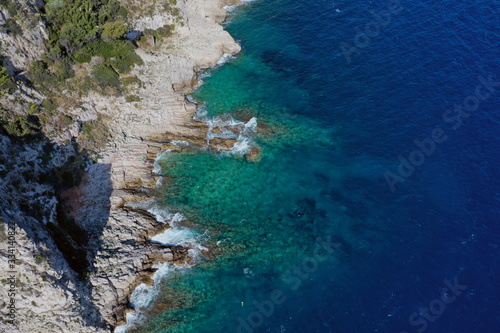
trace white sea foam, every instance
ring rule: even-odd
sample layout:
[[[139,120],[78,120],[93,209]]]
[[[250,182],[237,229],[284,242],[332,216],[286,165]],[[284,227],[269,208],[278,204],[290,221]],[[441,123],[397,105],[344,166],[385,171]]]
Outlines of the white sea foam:
[[[166,246],[183,246],[184,248],[188,248],[188,254],[191,259],[193,263],[197,263],[202,257],[202,251],[206,251],[209,250],[200,243],[209,239],[206,233],[200,234],[193,230],[188,228],[182,227],[173,226],[172,228],[167,230],[160,234],[154,236],[149,239],[153,242],[162,244]]]
[[[255,274],[249,267],[243,269],[244,276],[248,278],[256,276],[255,275]]]
[[[154,214],[156,219],[160,222],[163,223],[167,223],[171,226],[177,225],[175,224],[186,219],[181,213],[171,213],[168,209],[162,208],[155,204],[153,204],[148,207],[147,211],[152,214]]]
[[[237,142],[233,146],[227,153],[239,155],[244,154],[250,151],[253,145],[252,136],[257,130],[257,118],[253,117],[246,123],[234,120],[232,117],[226,123],[229,127],[233,129],[238,129],[239,133],[236,138]]]
[[[193,89],[195,90],[202,86],[205,82],[204,83],[204,79],[211,76],[212,72],[212,71],[208,70],[204,70],[199,73],[197,77],[198,82],[197,83],[194,87]],[[224,53],[222,57],[218,60],[213,68],[215,68],[223,65],[228,62],[228,61],[236,58],[236,54],[230,54]],[[188,101],[193,102],[194,102],[194,98],[190,95],[185,96],[187,97]]]
[[[201,122],[204,122],[208,121],[208,112],[206,109],[204,104],[200,105],[198,105],[197,108],[196,112],[193,117],[193,120]]]
[[[139,323],[142,318],[142,311],[149,308],[154,300],[158,295],[160,291],[160,281],[168,277],[172,272],[185,269],[187,267],[174,265],[168,265],[168,263],[162,263],[152,266],[157,269],[152,278],[154,283],[151,287],[143,283],[138,286],[133,292],[130,298],[130,305],[134,308],[135,312],[129,312],[126,316],[126,324],[115,328],[114,333],[125,333],[130,328]]]
[[[198,75],[197,79],[198,81],[196,85],[195,85],[193,89],[195,90],[202,86],[205,83],[203,79],[204,79],[211,76],[211,72],[204,70],[206,71],[201,71]],[[187,95],[188,101],[190,100],[190,96],[192,102],[193,100],[191,95]]]
[[[192,263],[196,263],[201,259],[201,251],[208,250],[200,244],[206,238],[205,234],[201,235],[195,231],[184,227],[179,227],[178,223],[186,219],[181,213],[172,213],[167,209],[159,207],[153,199],[145,201],[126,204],[133,208],[140,209],[144,209],[153,214],[158,222],[169,224],[171,228],[160,234],[149,238],[153,242],[160,243],[169,246],[182,246],[188,249],[188,255],[192,259]],[[153,301],[158,295],[160,291],[160,281],[165,278],[174,271],[188,268],[190,266],[186,264],[185,266],[170,265],[167,263],[162,263],[152,266],[157,269],[152,278],[155,283],[151,286],[144,284],[140,284],[133,292],[130,298],[130,303],[136,312],[131,312],[126,315],[126,325],[118,326],[113,333],[124,333],[130,328],[138,323],[142,320],[142,311],[150,307]]]
[[[238,7],[238,5],[227,5],[229,6],[225,6],[222,8],[226,9],[227,12],[231,13],[237,9]]]
[[[160,243],[167,246],[177,246],[179,245],[189,247],[193,246],[193,244],[197,244],[196,237],[197,236],[195,231],[191,229],[185,228],[172,228],[167,230],[160,234],[151,237],[152,242]]]
[[[232,155],[233,154],[239,155],[247,153],[251,148],[251,142],[249,138],[243,136],[239,136],[241,137],[238,137],[238,140],[229,151]]]
[[[245,128],[248,130],[255,132],[257,131],[257,119],[256,117],[252,117],[245,125]]]
[[[232,54],[228,54],[226,53],[217,61],[216,65],[219,66],[224,64],[230,60],[235,58],[236,57]]]
[[[153,164],[153,171],[156,175],[160,175],[162,169],[159,163],[160,157],[167,152],[169,152],[169,150],[162,152],[158,154]],[[161,185],[158,182],[157,181],[157,186]]]
[[[172,140],[171,142],[174,146],[179,147],[186,147],[190,145],[191,144],[187,141],[181,140]]]
[[[228,115],[224,115],[208,119],[206,110],[200,110],[196,117],[197,119],[205,122],[209,128],[206,135],[207,145],[215,138],[228,139],[234,139],[238,142],[234,144],[233,148],[222,154],[243,154],[249,151],[252,147],[252,134],[256,132],[258,123],[256,117],[251,118],[247,123],[239,121]],[[217,132],[213,131],[217,128]]]
[[[153,242],[162,244],[166,246],[181,246],[188,249],[188,254],[194,264],[202,258],[202,251],[207,251],[208,249],[202,245],[203,242],[208,241],[209,238],[206,232],[202,234],[199,233],[194,230],[177,225],[186,219],[184,215],[180,213],[171,213],[168,209],[160,207],[152,201],[149,201],[144,207],[149,213],[153,214],[158,222],[169,224],[170,228],[160,234],[159,234],[149,238]]]

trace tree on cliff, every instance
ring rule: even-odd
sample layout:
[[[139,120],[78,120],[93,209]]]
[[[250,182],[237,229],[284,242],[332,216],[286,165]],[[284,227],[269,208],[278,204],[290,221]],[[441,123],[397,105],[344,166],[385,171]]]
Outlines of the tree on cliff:
[[[1,97],[6,93],[15,88],[15,84],[13,79],[12,78],[7,72],[6,68],[2,66],[0,66],[0,97]]]

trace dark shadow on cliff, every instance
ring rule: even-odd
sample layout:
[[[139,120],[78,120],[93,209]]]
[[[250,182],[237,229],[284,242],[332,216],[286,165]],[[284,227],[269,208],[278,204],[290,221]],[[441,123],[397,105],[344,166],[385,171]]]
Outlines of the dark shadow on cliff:
[[[80,301],[82,317],[86,326],[109,327],[102,318],[99,311],[92,303],[92,297],[88,276],[94,264],[94,259],[99,248],[102,232],[108,220],[110,205],[109,198],[112,191],[109,165],[95,164],[89,151],[83,149],[75,142],[68,142],[64,145],[57,145],[50,141],[41,130],[40,122],[35,116],[21,117],[17,116],[10,120],[0,119],[0,178],[4,186],[0,198],[0,213],[5,222],[16,221],[17,227],[24,230],[29,238],[37,247],[38,251],[35,255],[36,260],[45,261],[55,270],[62,274],[60,279],[42,273],[42,278],[46,281],[63,287],[72,284],[77,286],[78,293],[74,298]],[[98,207],[98,214],[94,208],[90,227],[85,211],[88,200],[80,185],[85,181],[94,183],[94,179],[89,179],[88,170],[96,169],[97,165],[99,170],[99,177],[97,185],[99,196],[94,198],[93,207]],[[54,247],[60,252],[72,271],[64,271],[64,265],[53,260],[60,257]],[[70,158],[64,159],[60,157],[70,154]],[[80,206],[82,211],[73,211]],[[81,221],[87,221],[83,226]],[[59,158],[60,163],[55,162]]]

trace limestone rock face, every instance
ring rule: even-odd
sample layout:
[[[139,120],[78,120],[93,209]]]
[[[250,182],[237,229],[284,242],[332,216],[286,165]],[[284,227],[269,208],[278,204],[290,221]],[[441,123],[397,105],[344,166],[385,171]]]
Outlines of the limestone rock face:
[[[239,0],[233,1],[216,0],[214,1],[207,1],[181,2],[180,5],[182,12],[187,18],[184,25],[176,28],[178,35],[173,44],[175,49],[180,54],[193,59],[196,65],[195,70],[208,68],[212,66],[225,54],[231,54],[240,52],[241,48],[227,32],[218,24],[224,20],[227,12],[223,7],[227,5],[240,4]]]
[[[96,260],[95,264],[96,272],[90,279],[90,283],[93,287],[92,292],[92,299],[102,315],[113,325],[123,318],[128,301],[128,297],[143,278],[143,273],[151,268],[156,262],[163,262],[174,263],[174,255],[171,248],[149,242],[148,234],[152,232],[162,232],[166,226],[157,222],[154,218],[135,211],[129,211],[122,209],[112,211],[105,229],[102,235],[103,245],[96,255]]]
[[[107,326],[100,318],[98,311],[86,295],[91,294],[88,285],[79,280],[76,273],[72,270],[46,227],[48,223],[57,223],[57,200],[55,196],[55,188],[49,183],[43,183],[38,180],[53,168],[65,163],[75,153],[70,147],[52,150],[49,162],[41,163],[44,153],[44,143],[33,143],[25,145],[14,142],[4,135],[0,135],[0,208],[0,270],[1,274],[0,297],[5,302],[0,304],[0,332],[108,332]],[[6,316],[10,313],[11,296],[15,303],[16,313],[14,326],[7,321],[14,318]],[[29,209],[24,209],[22,214],[20,206],[29,204]],[[13,253],[17,260],[14,265],[10,260]]]
[[[0,24],[10,19],[15,21],[21,28],[23,32],[19,35],[15,35],[4,30],[0,30],[1,52],[4,58],[3,63],[9,74],[19,73],[24,71],[29,68],[30,62],[34,60],[40,60],[42,54],[47,51],[44,43],[44,39],[48,38],[48,34],[45,25],[39,18],[39,9],[43,7],[43,1],[39,0],[28,0],[24,1],[14,0],[9,0],[18,4],[19,11],[25,13],[24,16],[18,15],[14,18],[9,15],[8,11],[0,6]]]
[[[20,229],[18,236],[20,240],[17,256],[22,258],[16,267],[16,275],[18,287],[16,290],[17,326],[0,323],[0,332],[54,332],[58,331],[71,332],[108,332],[105,327],[98,327],[98,322],[91,317],[91,310],[93,306],[89,301],[80,298],[81,294],[87,287],[80,283],[76,284],[72,282],[76,280],[67,264],[60,254],[56,253],[51,255],[41,263],[36,261],[35,254],[40,254],[40,248],[28,239],[24,230]],[[7,250],[3,241],[0,245],[0,266],[3,270],[7,266],[7,259],[4,255]],[[2,300],[9,300],[7,293],[9,289],[1,287],[0,294]],[[3,313],[6,309],[6,304],[0,307]],[[44,324],[43,328],[39,328],[40,323]],[[49,243],[48,247],[55,246]]]

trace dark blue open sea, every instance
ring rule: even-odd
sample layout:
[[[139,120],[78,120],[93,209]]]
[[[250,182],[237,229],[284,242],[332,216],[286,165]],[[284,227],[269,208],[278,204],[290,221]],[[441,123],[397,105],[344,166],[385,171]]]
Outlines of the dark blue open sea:
[[[195,151],[167,154],[159,161],[166,180],[159,190],[158,204],[171,212],[181,212],[186,219],[179,227],[206,249],[197,265],[187,269],[171,269],[162,281],[162,290],[145,311],[145,318],[134,332],[331,332],[350,333],[383,332],[404,333],[500,332],[500,2],[495,0],[437,1],[258,0],[233,9],[224,27],[242,46],[242,53],[210,71],[192,97],[200,106],[201,117],[220,122],[232,118],[251,126],[255,116],[258,130],[240,144],[260,147],[260,161],[256,162],[240,154],[229,155],[210,151]]]

